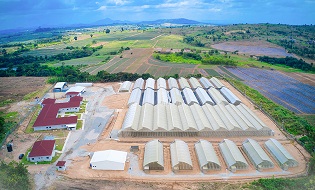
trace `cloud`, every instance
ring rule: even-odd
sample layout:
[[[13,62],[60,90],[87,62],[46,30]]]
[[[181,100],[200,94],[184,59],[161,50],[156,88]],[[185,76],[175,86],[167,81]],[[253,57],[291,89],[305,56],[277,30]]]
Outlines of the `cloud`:
[[[107,9],[107,7],[106,6],[102,6],[98,8],[97,11],[102,11]]]
[[[132,2],[128,0],[108,0],[107,2],[112,4],[119,5],[124,5]]]

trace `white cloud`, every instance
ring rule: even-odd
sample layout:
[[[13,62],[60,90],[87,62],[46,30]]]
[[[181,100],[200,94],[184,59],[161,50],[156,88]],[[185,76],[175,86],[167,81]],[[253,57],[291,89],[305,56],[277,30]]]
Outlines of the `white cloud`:
[[[106,6],[102,6],[98,8],[97,11],[107,10],[106,9],[108,8]]]
[[[124,5],[130,3],[130,1],[128,0],[109,0],[106,2],[111,3],[117,5]]]

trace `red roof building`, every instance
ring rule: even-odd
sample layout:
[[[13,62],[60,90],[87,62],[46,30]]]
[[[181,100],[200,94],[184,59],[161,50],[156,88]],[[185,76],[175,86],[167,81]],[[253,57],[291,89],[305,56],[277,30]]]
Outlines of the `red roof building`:
[[[28,156],[29,158],[36,157],[48,157],[53,155],[53,152],[55,148],[55,140],[44,140],[40,141],[36,141],[33,146],[31,151]]]
[[[67,128],[66,124],[67,125],[71,124],[72,125],[77,123],[77,116],[63,117],[58,118],[57,116],[59,112],[67,112],[67,111],[71,112],[75,111],[78,112],[83,98],[79,96],[74,96],[76,97],[70,98],[69,102],[61,103],[55,103],[56,99],[45,99],[42,103],[44,107],[42,109],[35,122],[33,126],[34,130],[47,130],[61,128]]]

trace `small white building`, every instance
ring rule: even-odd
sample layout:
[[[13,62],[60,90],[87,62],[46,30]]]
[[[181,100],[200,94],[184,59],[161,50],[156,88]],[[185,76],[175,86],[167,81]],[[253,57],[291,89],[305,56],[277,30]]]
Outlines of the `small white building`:
[[[66,161],[58,161],[56,165],[57,172],[58,171],[65,171],[66,169]]]
[[[85,87],[81,86],[73,86],[75,87],[71,87],[68,91],[67,89],[65,96],[66,94],[66,98],[70,98],[76,96],[81,96],[85,91]]]
[[[94,152],[94,153],[90,162],[90,166],[92,169],[99,170],[124,170],[127,156],[127,152],[120,151],[114,150],[104,150],[106,151],[102,151]]]

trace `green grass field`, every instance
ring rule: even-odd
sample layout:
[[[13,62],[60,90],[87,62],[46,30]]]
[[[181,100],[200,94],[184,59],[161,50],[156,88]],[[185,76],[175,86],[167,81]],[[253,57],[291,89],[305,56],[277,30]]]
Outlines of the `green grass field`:
[[[52,66],[59,67],[57,66],[62,66],[62,64],[64,61],[65,65],[75,65],[77,65],[75,66],[82,65],[90,65],[102,63],[102,61],[106,60],[106,57],[104,56],[89,56],[91,57],[87,57],[75,59],[62,61],[52,65]]]
[[[22,56],[41,56],[43,57],[47,55],[48,56],[56,55],[62,53],[67,53],[71,51],[67,49],[48,49],[44,48],[42,49],[37,49],[26,52],[23,53]]]
[[[220,74],[213,69],[203,69],[211,76],[217,77],[222,75],[220,75]]]

